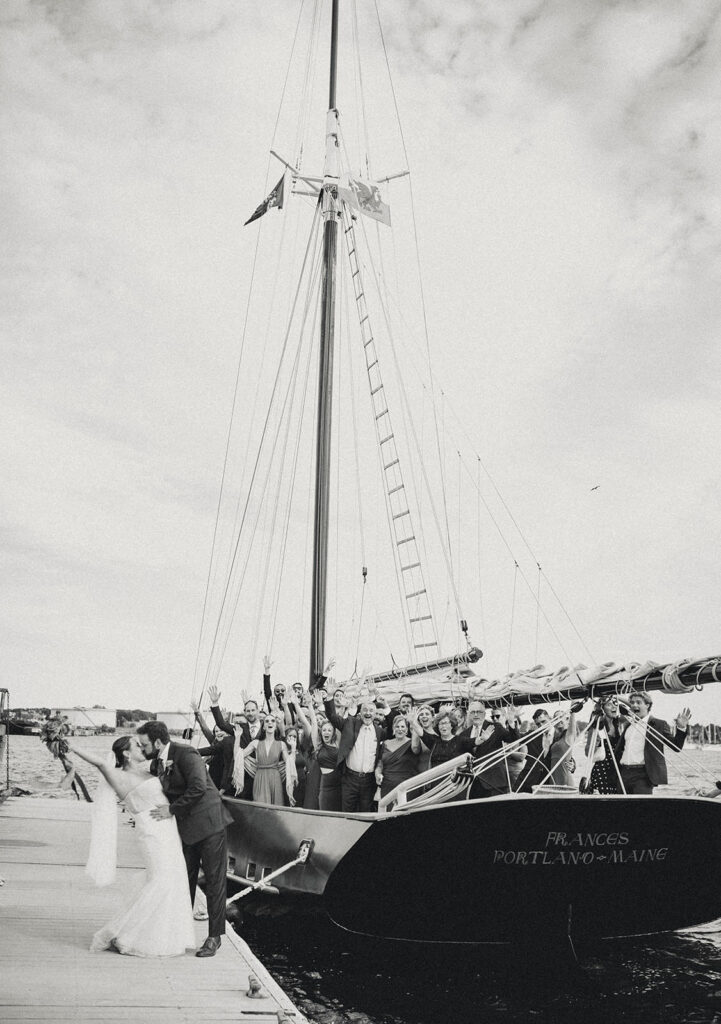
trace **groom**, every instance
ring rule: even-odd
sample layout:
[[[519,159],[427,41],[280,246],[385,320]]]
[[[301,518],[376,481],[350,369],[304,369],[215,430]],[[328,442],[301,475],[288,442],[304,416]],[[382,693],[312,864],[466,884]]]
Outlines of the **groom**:
[[[195,749],[185,744],[171,742],[166,723],[151,720],[137,729],[137,736],[146,759],[151,760],[151,773],[158,777],[169,804],[151,810],[151,816],[157,819],[175,817],[186,863],[192,904],[195,896],[199,869],[202,864],[205,878],[209,920],[209,936],[196,952],[197,957],[214,956],[221,943],[221,937],[225,932],[226,882],[226,826],[232,819],[222,803],[217,789],[209,778],[202,760]]]

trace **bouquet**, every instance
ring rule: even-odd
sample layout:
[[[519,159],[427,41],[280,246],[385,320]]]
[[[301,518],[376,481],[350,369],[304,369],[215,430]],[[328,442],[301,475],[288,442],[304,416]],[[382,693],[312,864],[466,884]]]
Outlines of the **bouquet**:
[[[65,778],[61,784],[62,788],[71,787],[78,800],[81,792],[86,801],[93,802],[85,784],[77,772],[74,766],[67,756],[69,749],[66,737],[71,735],[71,726],[66,716],[56,716],[55,718],[49,719],[41,726],[40,739],[48,748],[55,758],[60,761],[66,773]]]
[[[49,719],[42,725],[40,735],[41,742],[45,744],[56,759],[68,753],[68,745],[65,737],[71,734],[69,722],[66,716],[58,716],[54,718]]]

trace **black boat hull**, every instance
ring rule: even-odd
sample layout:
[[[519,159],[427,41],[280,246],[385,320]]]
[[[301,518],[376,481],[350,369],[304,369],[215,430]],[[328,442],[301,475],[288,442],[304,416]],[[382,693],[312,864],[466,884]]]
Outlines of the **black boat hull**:
[[[226,800],[236,820],[229,828],[229,850],[237,875],[260,877],[293,859],[303,838],[315,840],[309,864],[295,866],[272,882],[281,897],[312,897],[339,927],[356,933],[392,939],[440,943],[517,943],[523,939],[541,943],[561,935],[597,939],[649,934],[691,927],[721,917],[721,887],[703,882],[721,877],[721,801],[676,797],[518,795],[479,801],[465,801],[387,815],[344,815]]]

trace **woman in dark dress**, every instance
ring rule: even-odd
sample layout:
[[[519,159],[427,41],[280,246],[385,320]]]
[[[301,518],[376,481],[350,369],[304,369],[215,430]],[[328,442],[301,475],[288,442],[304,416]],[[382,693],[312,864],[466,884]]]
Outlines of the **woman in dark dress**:
[[[596,728],[589,729],[589,746],[592,741],[591,737],[596,734],[595,748],[593,752],[593,766],[585,792],[589,794],[616,794],[621,792],[619,777],[614,752],[625,729],[626,725],[620,715],[620,704],[617,696],[610,696],[602,700],[600,707],[601,714]]]
[[[434,714],[433,708],[427,704],[423,704],[418,707],[416,711],[416,716],[418,723],[422,728],[423,732],[434,734],[433,724]],[[427,771],[430,766],[430,748],[421,737],[421,750],[419,756],[419,773]],[[415,734],[413,730],[410,731]]]
[[[293,697],[290,700],[291,708],[299,728],[298,739],[298,752],[295,757],[298,764],[298,753],[303,756],[304,768],[304,780],[302,800],[297,799],[297,806],[302,806],[306,809],[319,810],[319,794],[321,778],[320,767],[317,760],[315,752],[319,723],[315,707],[312,698],[303,704]]]
[[[292,726],[285,731],[285,740],[289,753],[287,765],[292,777],[293,806],[303,807],[305,798],[307,769],[305,755],[300,745],[302,735],[296,726]],[[290,788],[286,781],[286,789],[290,793]]]
[[[475,741],[469,737],[457,735],[458,726],[456,716],[452,710],[441,710],[435,717],[433,723],[438,735],[426,731],[418,724],[417,719],[412,722],[411,727],[416,734],[422,738],[423,742],[430,750],[429,767],[433,768],[465,753],[473,753],[476,745],[481,742],[480,735]]]
[[[319,809],[326,811],[341,811],[341,773],[337,763],[338,755],[338,742],[334,726],[327,719],[320,727],[315,752],[316,759],[320,768]]]
[[[401,783],[415,776],[419,769],[418,761],[422,743],[416,733],[409,737],[409,727],[407,719],[400,714],[393,721],[393,736],[381,743],[375,770],[376,783],[380,788],[380,795],[382,799]]]

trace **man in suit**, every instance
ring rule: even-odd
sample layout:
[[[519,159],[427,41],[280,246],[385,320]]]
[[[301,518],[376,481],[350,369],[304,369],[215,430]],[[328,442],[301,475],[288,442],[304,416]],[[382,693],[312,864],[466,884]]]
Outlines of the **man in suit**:
[[[372,811],[375,788],[375,767],[379,754],[379,746],[385,731],[373,721],[377,707],[370,701],[365,701],[360,705],[360,714],[343,717],[338,713],[334,700],[326,700],[324,704],[327,718],[340,733],[340,737],[337,763],[341,770],[341,806],[343,812]]]
[[[209,776],[218,789],[222,793],[225,787],[225,780],[232,777],[234,753],[234,738],[216,725],[213,731],[208,727],[201,713],[197,702],[190,702],[197,723],[207,742],[208,746],[196,748],[201,757],[207,758],[206,763]]]
[[[223,793],[241,799],[252,800],[252,794],[255,771],[256,758],[255,751],[245,764],[244,785],[242,790],[236,791],[232,782],[234,762],[235,732],[236,722],[224,718],[219,708],[220,692],[216,687],[212,686],[208,689],[211,711],[217,727],[230,736],[232,749],[230,760],[226,760],[220,788]],[[262,725],[257,700],[247,699],[244,706],[243,720],[237,722],[240,732],[239,745],[242,750],[249,745],[251,741],[262,737]]]
[[[668,780],[664,746],[676,751],[681,750],[686,740],[691,713],[689,708],[684,708],[675,719],[675,731],[664,721],[650,716],[652,701],[647,693],[639,692],[630,694],[628,702],[631,710],[630,723],[620,738],[615,752],[625,791],[629,794],[652,794],[655,786],[666,784]]]
[[[191,900],[195,897],[199,868],[203,867],[206,883],[206,897],[208,906],[209,936],[196,952],[199,957],[214,956],[221,943],[221,937],[225,932],[226,878],[227,864],[225,828],[233,819],[224,807],[217,789],[209,777],[201,757],[195,749],[186,744],[171,742],[166,724],[159,721],[151,721],[138,728],[137,735],[145,757],[151,761],[151,773],[158,776],[169,803],[151,810],[151,816],[157,819],[175,817],[186,863]]]
[[[475,744],[474,757],[479,758],[486,757],[503,748],[504,743],[514,742],[519,739],[515,709],[510,708],[508,712],[508,726],[503,725],[500,712],[493,712],[499,716],[486,723],[486,707],[480,700],[472,699],[468,708],[468,724],[459,735],[473,740]],[[504,759],[500,759],[481,773],[473,782],[469,794],[470,798],[485,798],[510,792],[510,775]]]

